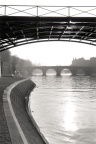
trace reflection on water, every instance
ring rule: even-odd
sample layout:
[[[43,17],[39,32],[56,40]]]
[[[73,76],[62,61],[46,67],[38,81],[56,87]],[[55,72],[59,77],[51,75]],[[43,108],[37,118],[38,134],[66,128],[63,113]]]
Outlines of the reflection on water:
[[[75,113],[76,108],[74,104],[75,103],[73,103],[69,101],[65,106],[64,109],[65,112],[64,117],[64,127],[66,130],[67,131],[76,131],[78,128],[75,122],[75,118],[77,114],[76,111]]]
[[[32,110],[32,114],[37,122],[42,132],[45,136],[46,138],[49,142],[49,144],[96,144],[96,77],[80,76],[73,77],[71,76],[63,76],[59,77],[53,76],[48,76],[44,77],[43,76],[39,77],[32,77],[32,80],[37,84],[38,88],[37,88],[33,91],[31,96],[30,99],[30,106]]]

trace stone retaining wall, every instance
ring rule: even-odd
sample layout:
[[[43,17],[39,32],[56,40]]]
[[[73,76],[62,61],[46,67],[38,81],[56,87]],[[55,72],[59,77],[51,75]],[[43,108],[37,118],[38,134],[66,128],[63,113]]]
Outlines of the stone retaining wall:
[[[35,85],[31,80],[26,80],[26,81],[19,83],[16,87],[15,86],[11,92],[10,97],[13,108],[16,118],[17,118],[22,130],[23,130],[25,136],[28,142],[28,144],[46,144],[45,140],[42,137],[35,126],[34,123],[33,124],[27,112],[28,109],[26,110],[28,102],[28,97],[30,92],[34,89]]]

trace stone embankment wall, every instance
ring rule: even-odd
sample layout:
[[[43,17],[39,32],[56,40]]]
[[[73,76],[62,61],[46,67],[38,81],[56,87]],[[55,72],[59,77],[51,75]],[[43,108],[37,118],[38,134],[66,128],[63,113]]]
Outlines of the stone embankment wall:
[[[28,106],[29,95],[32,90],[34,89],[35,85],[31,80],[27,80],[25,81],[20,83],[13,88],[11,92],[10,97],[12,105],[16,118],[17,118],[22,130],[23,130],[25,136],[28,141],[28,144],[45,144],[48,142],[44,140],[46,139],[43,139],[41,135],[37,129],[37,128],[30,118],[27,112],[28,108],[27,106]]]

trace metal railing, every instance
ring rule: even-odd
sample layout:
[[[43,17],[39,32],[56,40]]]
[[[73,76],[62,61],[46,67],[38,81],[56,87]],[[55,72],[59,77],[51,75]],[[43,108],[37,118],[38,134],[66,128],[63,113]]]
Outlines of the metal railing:
[[[0,16],[27,16],[36,17],[36,16],[43,17],[70,17],[68,16],[73,17],[96,17],[96,6],[43,6],[27,5],[0,5]]]

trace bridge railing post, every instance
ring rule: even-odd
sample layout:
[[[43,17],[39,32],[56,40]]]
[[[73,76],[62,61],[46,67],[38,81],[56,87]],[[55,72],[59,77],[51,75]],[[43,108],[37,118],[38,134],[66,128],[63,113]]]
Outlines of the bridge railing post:
[[[37,17],[38,15],[38,5],[37,7]]]
[[[4,14],[6,17],[6,5],[3,7],[5,7],[4,10]]]
[[[68,6],[68,17],[70,17],[70,6]]]

